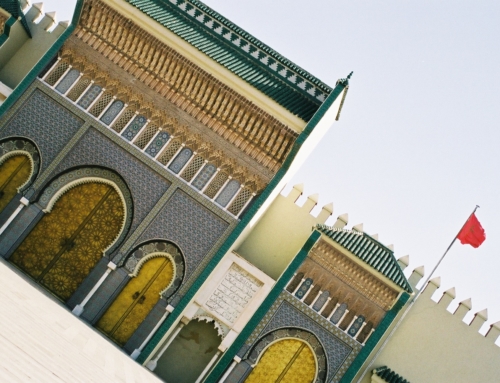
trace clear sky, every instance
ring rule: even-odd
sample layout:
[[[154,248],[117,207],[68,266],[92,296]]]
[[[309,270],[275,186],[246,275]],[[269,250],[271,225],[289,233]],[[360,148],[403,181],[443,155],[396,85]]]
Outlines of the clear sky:
[[[493,1],[459,2],[447,0],[430,1],[286,0],[233,2],[229,0],[206,0],[205,3],[329,85],[334,86],[337,80],[354,71],[349,91],[340,120],[335,124],[292,182],[305,184],[305,195],[320,193],[319,207],[333,201],[335,207],[334,218],[343,213],[349,213],[349,227],[362,222],[367,233],[378,233],[381,242],[394,245],[397,258],[410,254],[410,266],[406,273],[423,264],[429,273],[476,205],[481,205],[476,214],[488,234],[486,242],[478,249],[456,243],[434,276],[442,276],[442,287],[437,294],[451,287],[457,288],[457,299],[452,305],[453,311],[459,301],[472,297],[473,308],[466,319],[484,308],[489,310],[489,324],[500,320],[500,174],[500,53],[498,46],[500,31],[500,3]],[[59,20],[70,20],[74,1],[45,0],[45,11],[60,10]]]

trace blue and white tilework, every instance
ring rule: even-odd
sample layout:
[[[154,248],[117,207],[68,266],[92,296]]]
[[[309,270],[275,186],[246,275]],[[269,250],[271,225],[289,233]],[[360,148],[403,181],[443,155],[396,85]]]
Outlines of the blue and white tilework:
[[[314,310],[319,312],[322,308],[328,299],[329,295],[330,295],[329,291],[323,291],[320,296],[316,301],[312,307]]]
[[[153,238],[163,238],[178,245],[185,257],[186,261],[186,280],[212,248],[217,241],[225,232],[230,224],[217,216],[184,192],[178,188],[164,207],[149,226],[142,234],[137,242],[140,243]]]
[[[35,90],[19,109],[12,119],[0,130],[0,138],[16,136],[20,136],[28,138],[38,146],[41,158],[41,163],[40,172],[43,172],[67,143],[84,123],[84,121],[73,114],[41,91]]]
[[[309,290],[311,286],[313,281],[311,278],[308,278],[304,280],[304,281],[298,289],[295,294],[295,295],[298,299],[302,299]]]
[[[153,158],[157,156],[160,151],[165,145],[168,141],[170,137],[170,136],[167,132],[161,131],[155,137],[147,148],[145,152]]]
[[[64,94],[68,91],[75,81],[79,78],[81,72],[75,69],[71,69],[55,88],[59,93]]]
[[[236,194],[240,187],[240,183],[234,179],[228,182],[228,183],[220,193],[217,197],[215,201],[217,203],[221,206],[225,207],[230,201],[234,196]]]
[[[124,131],[122,134],[122,138],[123,137],[129,141],[132,141],[138,133],[146,123],[147,121],[146,117],[145,117],[141,115],[137,115]]]
[[[83,97],[79,100],[78,105],[84,109],[86,110],[98,96],[101,92],[103,88],[97,85],[92,85],[86,92]]]
[[[168,167],[173,173],[178,174],[180,171],[186,164],[192,156],[193,154],[192,150],[188,148],[183,148],[178,154],[176,157]]]
[[[113,103],[106,111],[100,119],[104,124],[109,126],[111,123],[118,115],[123,108],[124,104],[121,100],[117,100],[113,102]]]
[[[217,169],[214,165],[210,164],[206,164],[203,169],[196,177],[192,184],[196,189],[201,190],[202,190],[215,173]]]
[[[333,324],[339,324],[339,322],[342,317],[346,311],[348,307],[346,303],[342,303],[335,311],[331,317],[330,320]]]

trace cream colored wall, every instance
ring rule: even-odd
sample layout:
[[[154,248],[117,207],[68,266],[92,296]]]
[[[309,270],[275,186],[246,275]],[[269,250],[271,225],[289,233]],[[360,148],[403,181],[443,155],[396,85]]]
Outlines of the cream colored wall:
[[[470,300],[462,301],[453,315],[446,310],[454,298],[454,288],[445,292],[438,304],[430,298],[439,286],[439,279],[430,282],[425,290],[417,300],[386,346],[362,378],[358,377],[353,381],[367,383],[371,381],[372,370],[377,367],[386,366],[412,383],[441,383],[446,382],[461,383],[484,382],[500,382],[500,348],[494,343],[500,332],[498,323],[491,326],[489,333],[485,337],[477,332],[486,319],[485,311],[476,314],[471,324],[464,323],[463,319],[471,307]]]
[[[54,43],[63,32],[68,25],[60,23],[52,30],[55,24],[55,14],[43,14],[40,3],[32,6],[26,14],[26,18],[30,26],[32,36],[31,40],[27,35],[19,21],[16,22],[8,40],[4,43],[0,49],[0,81],[9,87],[14,89],[22,80]],[[37,24],[33,23],[33,19],[37,21]]]
[[[318,195],[309,196],[307,200],[303,206],[299,206],[295,203],[302,193],[302,185],[296,185],[286,197],[280,194],[276,198],[264,215],[244,241],[235,251],[241,256],[260,269],[272,278],[277,279],[302,247],[311,233],[313,226],[319,223],[324,223],[333,211],[333,205],[331,204],[325,206],[316,218],[309,213],[316,206]]]

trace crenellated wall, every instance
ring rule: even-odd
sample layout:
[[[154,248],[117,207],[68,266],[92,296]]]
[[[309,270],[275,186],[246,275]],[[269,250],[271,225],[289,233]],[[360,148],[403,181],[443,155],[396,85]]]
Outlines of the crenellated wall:
[[[10,29],[8,38],[4,43],[0,45],[0,84],[10,89],[14,89],[48,50],[69,25],[68,21],[57,23],[55,12],[49,12],[45,13],[43,9],[43,3],[36,3],[32,5],[26,0],[21,2],[31,34],[31,39],[24,29],[20,20],[15,21]]]
[[[437,303],[431,298],[440,286],[441,281],[438,277],[431,280],[417,299],[387,344],[370,366],[364,366],[363,376],[360,382],[367,383],[371,382],[372,370],[386,365],[410,382],[440,383],[445,382],[463,383],[478,382],[499,382],[498,366],[500,362],[500,349],[495,343],[500,333],[500,322],[492,323],[485,337],[478,332],[487,319],[487,309],[477,312],[470,323],[463,322],[464,317],[472,308],[471,298],[459,303],[458,307],[452,314],[447,310],[456,297],[455,288],[445,290]],[[410,280],[414,285],[423,277],[423,266],[414,270]],[[358,381],[361,374],[354,380]]]
[[[318,202],[318,194],[310,195],[302,206],[297,205],[297,201],[303,192],[303,184],[294,186],[287,196],[279,195],[247,238],[236,250],[237,253],[262,270],[274,279],[278,278],[303,245],[309,236],[313,227],[326,222],[333,212],[333,203],[324,206],[318,216],[313,216],[311,212]],[[342,228],[347,222],[347,215],[342,215],[337,222]]]

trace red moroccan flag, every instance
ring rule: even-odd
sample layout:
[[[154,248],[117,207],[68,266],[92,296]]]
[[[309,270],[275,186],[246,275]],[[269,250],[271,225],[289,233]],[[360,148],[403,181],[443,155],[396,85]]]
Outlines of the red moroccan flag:
[[[462,244],[470,244],[472,247],[477,248],[485,241],[486,237],[485,232],[477,218],[473,212],[457,236]]]

